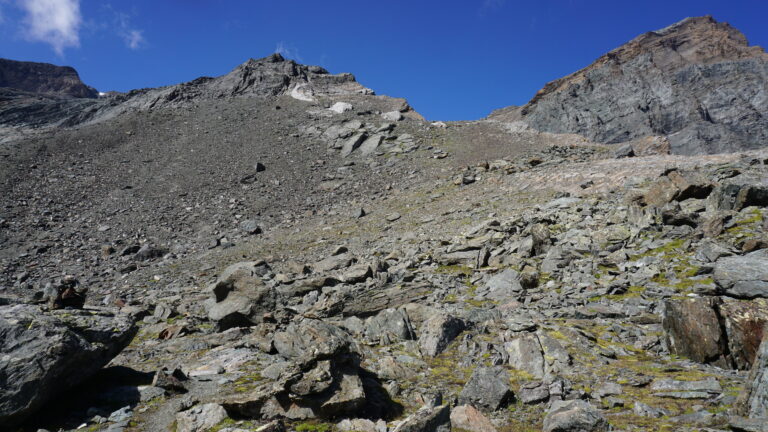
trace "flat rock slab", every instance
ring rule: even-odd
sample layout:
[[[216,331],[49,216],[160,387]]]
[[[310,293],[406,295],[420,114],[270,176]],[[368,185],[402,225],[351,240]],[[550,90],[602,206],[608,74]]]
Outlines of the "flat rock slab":
[[[721,258],[716,261],[714,269],[714,280],[726,295],[739,298],[768,298],[768,250],[763,249],[743,256],[730,256]]]

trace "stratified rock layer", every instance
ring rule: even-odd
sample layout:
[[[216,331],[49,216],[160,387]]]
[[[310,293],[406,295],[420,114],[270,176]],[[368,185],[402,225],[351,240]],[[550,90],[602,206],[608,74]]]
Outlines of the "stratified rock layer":
[[[764,145],[768,134],[768,99],[766,95],[766,77],[768,73],[768,57],[761,47],[749,46],[744,35],[726,23],[719,23],[708,16],[687,19],[664,29],[644,34],[603,56],[586,68],[548,84],[529,102],[518,111],[512,108],[499,111],[492,118],[523,121],[534,129],[556,133],[577,133],[599,142],[618,143],[650,136],[668,136],[672,152],[683,154],[713,153],[756,148]]]

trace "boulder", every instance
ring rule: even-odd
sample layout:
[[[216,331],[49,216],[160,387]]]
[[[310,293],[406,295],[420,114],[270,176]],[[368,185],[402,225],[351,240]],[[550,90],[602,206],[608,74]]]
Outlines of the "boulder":
[[[609,430],[609,424],[599,411],[587,402],[582,400],[570,400],[566,401],[557,401],[553,402],[543,421],[543,432],[600,432]]]
[[[422,355],[432,357],[436,356],[446,349],[449,343],[459,335],[464,330],[465,326],[464,322],[459,319],[449,315],[439,314],[425,321],[422,325],[418,341]]]
[[[470,432],[497,432],[496,428],[489,419],[471,405],[461,405],[456,407],[452,410],[450,415],[451,427],[455,430],[462,430]]]
[[[700,363],[710,363],[725,368],[729,367],[729,362],[725,355],[727,351],[727,340],[721,329],[720,320],[716,309],[720,301],[714,298],[689,298],[680,300],[667,300],[664,305],[662,322],[668,346],[671,353],[689,358]]]
[[[475,369],[470,378],[459,395],[459,403],[472,406],[487,411],[495,411],[505,406],[514,397],[509,386],[510,377],[508,372],[503,366],[493,366],[491,367],[479,367]]]
[[[355,419],[345,419],[336,424],[336,429],[340,432],[387,432],[387,427],[385,422],[382,419],[375,423],[368,419],[357,418]]]
[[[755,206],[764,207],[768,206],[768,186],[765,182],[765,179],[751,177],[742,175],[734,178],[723,184],[718,185],[714,190],[710,199],[710,203],[713,208],[719,210],[730,210],[739,211],[750,206]]]
[[[341,157],[347,157],[361,145],[368,135],[364,132],[354,135],[345,141],[342,147],[341,152]]]
[[[516,271],[512,269],[507,269],[489,278],[484,291],[488,291],[482,297],[499,302],[504,302],[512,300],[515,296],[520,294],[523,289],[520,282],[520,274]]]
[[[416,412],[405,419],[394,428],[391,432],[451,432],[451,425],[450,414],[451,412],[450,405],[445,405],[441,406],[426,406],[421,408]]]
[[[523,404],[534,404],[547,401],[550,395],[549,388],[545,383],[538,381],[533,381],[521,384],[516,396]]]
[[[282,357],[304,363],[309,363],[320,360],[329,359],[349,351],[351,343],[351,338],[345,331],[340,328],[319,320],[306,319],[299,321],[294,321],[283,331],[274,334],[274,347]]]
[[[524,334],[504,344],[504,348],[509,357],[509,365],[515,369],[525,372],[536,378],[540,379],[544,377],[545,372],[544,365],[544,359],[541,346],[538,338],[535,334]]]
[[[368,156],[374,153],[379,147],[384,139],[384,135],[376,134],[369,137],[360,145],[359,149],[360,153],[364,156]]]
[[[205,305],[209,319],[215,322],[218,330],[222,331],[235,327],[251,326],[262,322],[264,314],[274,312],[275,300],[275,294],[274,290],[266,286],[260,277],[265,271],[265,264],[261,262],[241,262],[229,266],[209,289],[212,295]]]
[[[69,309],[44,312],[38,306],[19,304],[0,306],[0,379],[0,425],[4,428],[20,423],[56,396],[89,378],[116,356],[132,339],[137,330],[133,318],[104,309]]]
[[[414,331],[407,313],[402,309],[396,309],[390,308],[379,312],[376,316],[368,318],[365,322],[364,327],[364,336],[366,340],[375,343],[384,345],[398,341],[410,340],[415,339]]]
[[[718,259],[715,263],[713,277],[716,283],[725,295],[740,298],[768,298],[768,250],[763,249],[741,256],[729,256]]]
[[[176,418],[176,432],[204,432],[213,428],[227,418],[227,413],[222,406],[214,403],[206,403],[208,404],[198,405],[193,407],[188,410],[177,413]]]

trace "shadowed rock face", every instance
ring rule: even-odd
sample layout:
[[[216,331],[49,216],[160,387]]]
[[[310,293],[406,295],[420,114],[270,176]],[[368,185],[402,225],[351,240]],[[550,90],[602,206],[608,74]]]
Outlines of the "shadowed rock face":
[[[8,87],[34,93],[51,94],[81,98],[96,98],[98,94],[97,90],[84,84],[80,79],[75,69],[67,66],[56,66],[51,64],[15,61],[0,58],[0,87]]]
[[[490,117],[508,121],[521,120],[534,129],[556,133],[577,133],[599,142],[618,143],[648,136],[667,136],[673,153],[692,154],[725,152],[756,148],[764,145],[768,132],[766,81],[768,74],[768,56],[761,47],[749,46],[744,35],[726,23],[718,23],[711,16],[686,19],[665,29],[644,34],[603,56],[586,68],[548,84],[524,107],[500,110]]]

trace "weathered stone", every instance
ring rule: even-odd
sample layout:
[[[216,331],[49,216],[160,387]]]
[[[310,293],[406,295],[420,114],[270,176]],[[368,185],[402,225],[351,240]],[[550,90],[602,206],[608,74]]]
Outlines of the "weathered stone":
[[[188,410],[180,412],[176,416],[176,432],[204,432],[209,430],[227,418],[227,413],[221,405],[211,403],[196,406]]]
[[[751,367],[755,359],[765,331],[765,327],[768,322],[768,299],[757,299],[749,301],[726,299],[719,307],[719,314],[722,318],[723,325],[728,343],[728,356],[733,368],[745,370]]]
[[[343,145],[341,151],[341,157],[347,157],[360,146],[367,137],[367,133],[358,133],[347,140]]]
[[[93,375],[114,357],[130,342],[137,330],[133,319],[128,316],[101,309],[90,309],[84,310],[70,309],[45,313],[37,306],[20,304],[0,306],[0,375],[2,382],[0,389],[0,425],[10,427],[19,423],[31,415],[47,402]]]
[[[549,398],[549,387],[545,383],[536,381],[537,382],[529,382],[522,384],[516,396],[522,402],[526,404],[534,404],[547,401]]]
[[[420,330],[420,335],[418,340],[422,355],[432,357],[436,356],[446,349],[449,343],[464,330],[465,324],[460,320],[451,316],[442,314],[433,317],[424,322]]]
[[[536,378],[540,379],[544,377],[545,369],[544,370],[545,363],[540,342],[535,334],[524,334],[504,344],[504,350],[508,353],[510,366],[516,369],[527,373]]]
[[[485,298],[496,301],[503,302],[508,301],[513,299],[515,295],[519,295],[523,288],[522,287],[520,281],[520,274],[516,271],[511,269],[507,269],[493,276],[489,279],[485,287],[487,293],[483,294]]]
[[[609,430],[609,424],[601,414],[592,406],[588,402],[580,400],[572,400],[568,401],[557,401],[553,402],[543,421],[543,432],[600,432]]]
[[[471,405],[461,405],[456,407],[451,411],[450,418],[452,429],[457,430],[455,429],[471,432],[497,432],[496,428],[489,419]]]
[[[383,344],[389,344],[397,341],[410,340],[415,338],[415,334],[408,316],[406,312],[402,309],[385,309],[375,316],[366,320],[364,329],[365,339],[374,343]]]
[[[367,419],[355,418],[357,419],[345,419],[336,424],[336,429],[341,432],[387,432],[387,428],[386,423],[382,420],[380,420],[376,423]]]
[[[421,408],[416,412],[408,417],[397,425],[391,432],[450,432],[451,426],[450,414],[451,412],[450,405],[445,405],[436,407],[426,406]]]
[[[264,270],[264,264],[260,262],[244,262],[230,265],[209,289],[213,297],[206,302],[206,307],[209,319],[215,322],[218,329],[222,331],[234,327],[255,325],[262,321],[264,314],[274,311],[275,299],[274,291],[265,285],[259,276]]]
[[[348,352],[352,340],[347,333],[340,328],[319,320],[304,319],[299,321],[295,321],[288,325],[284,331],[278,332],[274,335],[274,347],[281,356],[303,362],[328,359],[342,353]]]
[[[724,334],[722,334],[720,321],[716,310],[719,300],[711,298],[688,298],[680,300],[669,300],[665,302],[662,321],[669,349],[674,354],[687,357],[695,361],[703,363],[710,363],[723,367],[729,367],[729,361],[725,357],[727,342]]]
[[[509,386],[509,373],[501,366],[494,366],[492,367],[479,367],[475,369],[466,385],[464,387],[459,395],[459,403],[473,406],[486,411],[495,411],[505,406],[514,397]]]
[[[768,298],[768,250],[764,249],[741,256],[729,256],[718,259],[715,264],[713,278],[724,294],[739,298]]]
[[[739,413],[750,418],[768,418],[768,336],[764,336],[763,340],[760,346],[746,382],[746,385],[737,402],[737,408]]]

